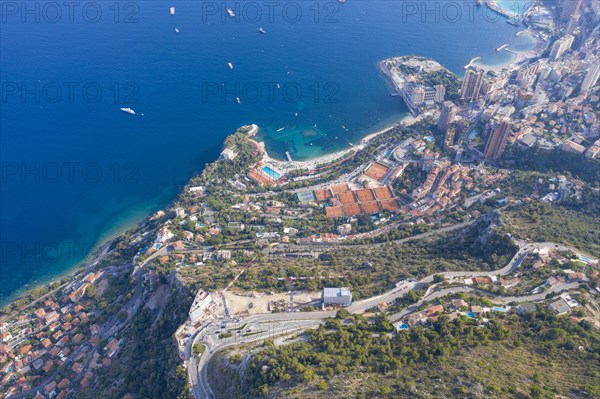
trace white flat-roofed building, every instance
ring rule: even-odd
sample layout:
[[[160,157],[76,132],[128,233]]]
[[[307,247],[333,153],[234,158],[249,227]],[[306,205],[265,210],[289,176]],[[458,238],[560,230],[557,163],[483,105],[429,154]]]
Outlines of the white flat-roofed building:
[[[189,314],[190,318],[193,324],[199,319],[203,318],[205,316],[205,312],[211,302],[213,298],[211,294],[203,290],[199,290],[196,295],[195,299],[190,309]]]
[[[344,287],[340,288],[323,288],[322,297],[322,302],[324,306],[331,305],[335,305],[348,306],[352,304],[352,295],[349,289]]]
[[[229,148],[226,148],[221,154],[221,156],[225,159],[229,161],[233,161],[237,156],[238,154],[239,153]]]

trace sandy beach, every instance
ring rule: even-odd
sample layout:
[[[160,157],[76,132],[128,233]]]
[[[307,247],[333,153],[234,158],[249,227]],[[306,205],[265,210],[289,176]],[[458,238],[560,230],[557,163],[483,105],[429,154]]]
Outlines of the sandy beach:
[[[480,57],[474,58],[465,68],[471,65],[473,65],[481,68],[499,73],[506,71],[510,72],[518,69],[527,61],[540,55],[545,50],[548,45],[549,41],[540,34],[529,29],[525,29],[516,33],[517,36],[522,35],[528,35],[535,40],[535,47],[529,50],[520,51],[514,50],[508,47],[500,51],[507,51],[512,54],[510,61],[494,65],[484,63]]]
[[[398,121],[367,135],[361,139],[360,144],[347,149],[324,155],[304,161],[295,161],[279,160],[271,157],[265,148],[263,158],[263,164],[269,165],[273,166],[283,172],[288,172],[294,170],[311,170],[325,164],[333,162],[345,156],[350,153],[361,151],[371,141],[380,135],[400,124],[406,126],[410,126],[422,118],[408,115]],[[264,149],[263,143],[256,143],[259,145]]]

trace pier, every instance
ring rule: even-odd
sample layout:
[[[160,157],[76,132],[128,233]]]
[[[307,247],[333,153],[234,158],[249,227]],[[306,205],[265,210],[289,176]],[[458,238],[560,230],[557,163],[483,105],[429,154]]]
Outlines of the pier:
[[[289,152],[287,150],[285,153],[286,157],[289,162],[293,162],[293,160]]]
[[[472,58],[468,64],[464,66],[464,69],[467,69],[474,65],[474,63],[480,60],[482,58],[479,56]]]

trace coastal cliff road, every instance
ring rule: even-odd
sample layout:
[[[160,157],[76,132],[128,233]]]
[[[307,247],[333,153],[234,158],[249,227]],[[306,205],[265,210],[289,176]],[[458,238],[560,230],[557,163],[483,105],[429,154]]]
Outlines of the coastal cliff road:
[[[504,303],[537,301],[545,299],[550,293],[558,292],[578,288],[581,284],[577,282],[570,282],[557,285],[540,294],[520,296],[500,296],[474,287],[466,286],[451,287],[431,292],[429,288],[424,298],[400,312],[390,315],[389,319],[394,322],[415,310],[424,303],[447,295],[465,292],[475,292]],[[582,253],[577,250],[561,244],[547,242],[543,243],[527,243],[517,240],[513,240],[519,247],[519,249],[505,267],[494,271],[484,272],[453,272],[437,273],[447,277],[453,277],[500,276],[509,274],[517,270],[528,254],[534,251],[543,251],[551,249],[564,250],[571,250],[581,257]],[[234,337],[233,342],[212,344],[210,339],[205,341],[207,348],[202,357],[200,363],[196,364],[194,358],[190,359],[190,375],[194,394],[196,399],[205,398],[215,398],[207,379],[206,372],[210,359],[215,352],[227,346],[236,345],[245,342],[236,342]],[[350,313],[359,313],[376,306],[381,302],[389,302],[406,295],[413,290],[423,288],[433,282],[434,274],[417,281],[405,281],[393,289],[381,295],[358,301],[346,308]],[[335,317],[336,311],[318,311],[316,312],[294,312],[252,315],[239,321],[245,325],[255,325],[259,323],[267,323],[297,321],[324,323],[328,317]],[[254,339],[264,339],[264,336],[259,336]],[[199,333],[194,339],[202,338]],[[585,256],[591,260],[597,259]]]

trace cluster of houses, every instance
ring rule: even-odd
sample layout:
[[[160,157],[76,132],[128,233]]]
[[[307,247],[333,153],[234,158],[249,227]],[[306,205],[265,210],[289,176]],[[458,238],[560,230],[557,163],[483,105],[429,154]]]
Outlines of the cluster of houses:
[[[87,366],[84,366],[88,355],[88,349],[101,341],[100,327],[90,322],[89,311],[92,305],[85,295],[86,290],[103,276],[101,272],[95,273],[91,272],[79,281],[74,283],[65,290],[65,294],[59,300],[47,299],[29,312],[21,314],[0,325],[0,387],[1,397],[7,398],[18,393],[34,390],[31,395],[37,398],[64,398],[71,388],[88,386],[96,368],[109,365],[112,357],[119,350],[120,344],[114,340],[110,340],[102,355],[96,352]],[[59,368],[63,370],[59,374],[54,373]]]
[[[474,169],[457,164],[453,164],[448,160],[438,160],[432,163],[423,163],[423,169],[430,170],[424,183],[412,191],[411,196],[413,201],[410,205],[409,215],[415,217],[429,216],[458,204],[460,191],[474,192],[478,195],[482,193],[487,187],[491,187],[495,182],[502,180],[508,177],[508,173],[493,173],[484,169]],[[468,198],[465,202],[465,207],[468,208]]]
[[[463,316],[470,318],[478,318],[486,313],[495,312],[505,313],[514,310],[521,314],[531,313],[536,311],[539,305],[532,302],[527,302],[520,304],[514,308],[510,306],[501,306],[485,307],[478,305],[471,305],[463,299],[455,298],[444,304],[439,304],[430,306],[423,310],[411,313],[405,316],[401,321],[396,324],[396,329],[401,330],[421,326],[438,320],[441,315],[447,315],[450,321]],[[555,312],[558,316],[567,315],[581,305],[567,293],[563,293],[554,301],[546,305],[547,309]]]
[[[539,113],[520,120],[515,126],[516,130],[509,140],[514,141],[521,145],[530,147],[536,144],[546,148],[559,148],[565,151],[581,154],[588,158],[597,158],[600,153],[600,120],[596,112],[599,102],[598,96],[592,95],[587,98],[584,94],[576,97],[549,103]],[[593,144],[585,144],[591,141]]]
[[[399,330],[425,325],[430,322],[435,322],[443,314],[448,315],[449,319],[453,320],[463,316],[471,318],[476,318],[484,314],[492,311],[507,312],[512,308],[508,307],[498,307],[490,308],[477,305],[471,305],[463,299],[456,298],[445,304],[433,305],[421,311],[411,313],[404,317],[402,321],[396,325]]]

